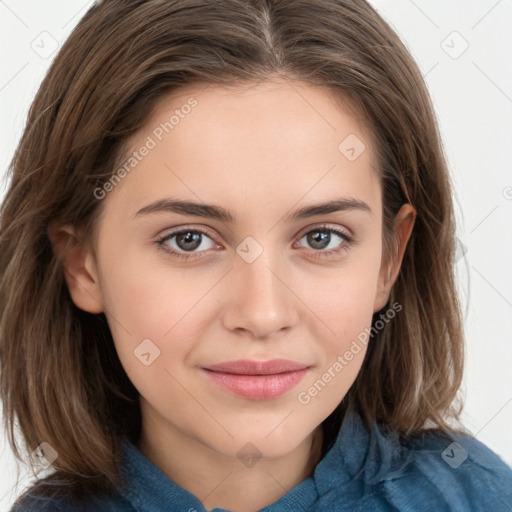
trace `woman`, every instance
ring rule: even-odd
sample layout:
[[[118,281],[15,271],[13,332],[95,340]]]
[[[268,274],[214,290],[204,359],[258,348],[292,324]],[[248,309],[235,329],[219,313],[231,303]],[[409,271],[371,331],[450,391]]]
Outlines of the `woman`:
[[[38,92],[12,166],[12,180],[1,211],[1,355],[4,410],[14,450],[13,423],[17,417],[29,453],[56,471],[27,490],[13,510],[422,510],[436,507],[448,510],[506,510],[512,502],[512,471],[496,454],[454,425],[460,411],[456,399],[463,368],[463,333],[452,268],[455,246],[451,188],[432,106],[419,70],[395,33],[365,1],[112,1],[95,4],[66,41]]]

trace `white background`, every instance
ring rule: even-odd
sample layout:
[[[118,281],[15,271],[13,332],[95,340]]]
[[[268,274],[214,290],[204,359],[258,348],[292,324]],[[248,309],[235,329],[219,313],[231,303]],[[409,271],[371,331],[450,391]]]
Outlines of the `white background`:
[[[512,167],[512,65],[512,0],[462,0],[447,2],[443,0],[371,0],[372,4],[397,31],[416,59],[425,77],[434,102],[455,187],[459,239],[468,252],[457,264],[461,297],[466,309],[467,357],[464,389],[466,400],[463,422],[476,436],[512,466],[512,340],[509,323],[512,318]],[[0,172],[3,177],[21,133],[29,106],[54,55],[45,55],[64,40],[92,3],[81,0],[0,0],[1,67],[0,72]],[[15,487],[16,465],[4,438],[0,435],[0,511],[7,511],[17,495],[28,483],[22,466],[20,483]],[[2,178],[1,196],[6,186]]]

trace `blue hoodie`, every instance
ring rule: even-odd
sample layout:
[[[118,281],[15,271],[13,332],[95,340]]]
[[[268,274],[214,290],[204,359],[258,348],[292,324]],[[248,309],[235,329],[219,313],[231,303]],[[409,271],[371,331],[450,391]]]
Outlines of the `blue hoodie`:
[[[311,475],[293,488],[273,504],[263,508],[260,512],[349,512],[363,511],[378,512],[438,512],[445,511],[468,512],[512,512],[512,470],[499,456],[473,437],[453,432],[450,440],[437,432],[427,432],[416,438],[403,440],[387,427],[374,425],[368,431],[358,415],[352,413],[345,416],[336,439]],[[124,488],[111,498],[92,498],[85,504],[72,503],[63,498],[37,498],[31,492],[19,505],[12,508],[11,512],[39,511],[56,512],[207,512],[199,499],[175,483],[150,461],[130,442],[124,440],[122,472]],[[221,508],[213,508],[210,512],[226,512]]]

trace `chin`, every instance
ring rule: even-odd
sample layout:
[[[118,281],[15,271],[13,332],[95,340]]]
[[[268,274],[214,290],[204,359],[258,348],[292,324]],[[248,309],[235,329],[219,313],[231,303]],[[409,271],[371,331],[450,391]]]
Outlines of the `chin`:
[[[291,428],[275,428],[280,423],[274,421],[264,425],[260,424],[256,426],[253,424],[244,429],[238,428],[233,430],[238,434],[234,436],[234,439],[227,440],[227,445],[220,447],[222,452],[231,457],[244,458],[264,459],[269,460],[281,458],[293,452],[298,446],[311,432],[309,431],[298,430],[295,425]]]

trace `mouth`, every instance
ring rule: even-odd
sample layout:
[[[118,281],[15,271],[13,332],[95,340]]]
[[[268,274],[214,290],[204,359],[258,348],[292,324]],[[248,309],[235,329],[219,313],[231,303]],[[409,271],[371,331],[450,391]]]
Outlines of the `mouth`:
[[[309,370],[310,366],[302,363],[283,359],[276,359],[264,362],[246,360],[232,361],[201,368],[202,372],[214,383],[222,389],[232,394],[251,400],[269,400],[282,395],[297,385]]]
[[[204,369],[216,372],[244,375],[273,375],[290,372],[303,370],[309,367],[309,365],[286,359],[274,359],[267,361],[241,360],[225,362],[204,367]]]

